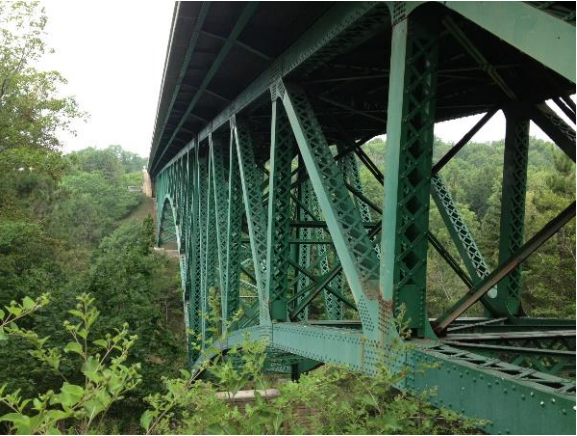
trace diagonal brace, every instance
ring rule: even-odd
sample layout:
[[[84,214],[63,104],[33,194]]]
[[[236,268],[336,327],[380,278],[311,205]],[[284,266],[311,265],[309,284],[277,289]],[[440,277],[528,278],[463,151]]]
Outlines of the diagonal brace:
[[[448,326],[468,309],[511,272],[513,271],[533,253],[575,216],[575,201],[564,210],[564,211],[551,221],[540,231],[510,256],[508,260],[500,265],[451,307],[447,312],[437,319],[434,328],[437,334],[443,333]]]

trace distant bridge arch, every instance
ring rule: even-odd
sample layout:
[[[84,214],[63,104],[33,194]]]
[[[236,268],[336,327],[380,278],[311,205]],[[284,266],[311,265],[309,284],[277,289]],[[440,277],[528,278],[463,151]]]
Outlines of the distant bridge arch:
[[[158,223],[157,236],[157,246],[160,247],[171,250],[176,250],[180,252],[181,248],[180,226],[179,225],[177,212],[174,207],[172,198],[170,194],[166,194],[163,200],[160,204],[162,205],[159,212],[157,221]]]

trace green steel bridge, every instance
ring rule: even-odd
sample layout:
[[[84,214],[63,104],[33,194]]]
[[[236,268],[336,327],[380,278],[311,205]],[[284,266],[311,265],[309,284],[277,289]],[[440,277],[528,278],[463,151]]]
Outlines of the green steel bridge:
[[[490,421],[485,430],[491,433],[575,434],[575,320],[531,318],[522,310],[522,262],[575,217],[575,202],[530,238],[523,235],[530,120],[534,122],[575,162],[575,131],[558,113],[575,120],[575,102],[568,97],[575,93],[575,2],[181,2],[175,7],[148,167],[156,199],[159,245],[178,249],[187,326],[210,341],[210,321],[201,315],[208,310],[209,292],[217,292],[224,322],[242,309],[242,318],[232,323],[220,347],[226,349],[242,342],[247,331],[253,339],[268,339],[268,369],[297,375],[325,363],[336,363],[371,374],[383,363],[392,369],[410,368],[399,388],[414,392],[437,387],[431,403]],[[490,270],[443,180],[442,168],[498,110],[504,112],[506,123],[498,267]],[[462,297],[442,315],[431,319],[427,311],[427,250],[437,250],[463,282]],[[433,163],[434,123],[477,114],[486,114],[445,156]],[[446,225],[460,258],[453,257],[429,229],[431,198]],[[384,200],[377,205],[365,195],[358,171],[363,165],[384,188]],[[362,149],[367,140],[386,133],[385,170],[378,167]],[[400,313],[410,329],[410,338],[400,338],[396,321]],[[474,305],[482,306],[483,318],[462,316]],[[200,357],[190,348],[190,365]],[[407,348],[396,345],[401,339],[411,344]]]

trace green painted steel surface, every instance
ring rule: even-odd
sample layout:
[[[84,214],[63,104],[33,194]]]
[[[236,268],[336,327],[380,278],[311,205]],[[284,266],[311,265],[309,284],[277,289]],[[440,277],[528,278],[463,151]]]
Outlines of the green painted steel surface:
[[[501,203],[501,216],[499,246],[499,263],[503,263],[516,251],[523,245],[524,239],[525,204],[529,141],[529,118],[520,114],[513,109],[506,110],[506,131],[504,164]],[[522,267],[520,266],[513,271],[498,284],[495,300],[499,310],[497,316],[518,316],[522,314],[521,303],[522,279]]]
[[[575,88],[574,14],[564,14],[566,7],[546,4],[495,3],[351,2],[287,6],[285,12],[307,23],[282,50],[267,39],[267,22],[280,23],[270,5],[201,3],[195,17],[176,17],[176,30],[181,19],[195,20],[180,62],[171,56],[166,71],[179,78],[177,85],[163,90],[150,166],[157,205],[158,244],[179,253],[186,324],[206,341],[241,309],[240,319],[231,325],[226,340],[217,344],[224,349],[243,343],[246,335],[268,341],[267,370],[297,374],[325,363],[335,363],[372,374],[383,361],[392,371],[407,367],[411,370],[398,387],[414,392],[435,389],[431,403],[489,421],[484,429],[492,433],[575,433],[575,382],[562,377],[575,370],[575,321],[525,318],[520,303],[521,287],[519,262],[574,216],[574,205],[526,243],[524,223],[528,120],[534,120],[568,156],[575,160],[575,131],[543,102],[548,98],[565,99]],[[500,108],[507,114],[499,266],[489,269],[441,176],[442,168]],[[464,282],[463,297],[457,306],[435,321],[427,313],[426,262],[430,243]],[[432,163],[434,122],[484,112],[488,113],[440,162]],[[429,209],[432,196],[460,256],[456,260],[429,230]],[[360,148],[370,138],[387,132],[384,172]],[[359,173],[362,164],[385,189],[383,204],[375,204],[366,197]],[[206,314],[210,292],[218,298],[223,321],[221,326],[207,326]],[[247,84],[235,95],[227,94],[230,85],[223,79],[233,64],[238,66],[238,81]],[[457,317],[478,300],[484,305],[487,318],[466,319]],[[401,340],[395,320],[401,313],[410,328],[410,339]],[[202,70],[200,49],[215,41],[210,65]],[[496,51],[505,53],[516,66],[504,68],[495,62]],[[459,83],[447,78],[447,70],[463,71]],[[200,363],[199,354],[190,347],[190,366]],[[241,53],[251,62],[243,71]]]
[[[428,242],[427,238],[431,184],[430,179],[434,134],[435,106],[439,36],[433,33],[422,23],[409,17],[393,28],[393,51],[397,45],[399,50],[393,53],[391,61],[390,89],[397,89],[398,95],[391,93],[389,107],[399,107],[399,112],[389,111],[387,146],[385,208],[383,224],[383,256],[384,274],[382,283],[386,298],[392,299],[396,315],[403,305],[407,311],[407,320],[411,328],[417,330],[417,335],[423,337],[430,331],[426,309],[426,271]]]

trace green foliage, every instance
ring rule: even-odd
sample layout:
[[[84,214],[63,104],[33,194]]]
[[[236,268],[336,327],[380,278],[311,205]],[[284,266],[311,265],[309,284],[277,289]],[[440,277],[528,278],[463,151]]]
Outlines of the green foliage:
[[[147,224],[127,223],[118,228],[114,233],[103,239],[99,247],[93,254],[89,270],[78,279],[77,287],[98,297],[98,306],[102,314],[100,326],[95,331],[100,332],[127,321],[139,337],[132,350],[133,361],[142,363],[142,372],[145,383],[140,386],[137,394],[144,396],[154,389],[159,387],[161,374],[176,373],[184,363],[186,348],[183,335],[184,331],[181,292],[175,261],[150,251],[150,228]]]
[[[147,159],[140,156],[134,153],[125,150],[119,145],[110,145],[107,149],[115,155],[119,161],[125,173],[138,173],[141,175],[142,170],[146,165]]]
[[[80,173],[100,174],[107,183],[113,183],[118,181],[123,173],[123,167],[118,157],[110,148],[101,150],[90,147],[71,154],[71,158],[75,163]]]
[[[57,191],[51,223],[56,234],[73,243],[96,243],[106,234],[110,232],[114,222],[124,217],[141,202],[141,196],[127,191],[121,177],[108,178],[100,169],[93,172],[80,172],[64,175]]]
[[[280,393],[276,398],[267,398],[264,394],[270,391],[272,379],[264,373],[267,342],[251,340],[247,335],[244,341],[224,354],[218,343],[226,342],[227,334],[208,339],[209,346],[201,351],[201,363],[192,374],[183,370],[180,378],[163,378],[165,391],[146,398],[151,407],[141,415],[140,424],[147,434],[448,434],[475,433],[480,422],[465,419],[451,411],[434,409],[425,400],[427,396],[413,397],[393,388],[405,375],[407,371],[391,372],[383,365],[376,376],[368,376],[342,368],[329,365],[301,377],[299,382],[274,382]],[[241,409],[234,398],[241,389],[253,390],[254,400]],[[212,294],[213,310],[206,317],[206,325],[218,325],[220,321]]]
[[[6,149],[19,146],[30,146],[46,148],[56,148],[59,144],[57,133],[61,131],[72,131],[71,122],[76,119],[86,116],[79,111],[76,101],[71,97],[60,97],[59,87],[67,82],[58,71],[39,71],[31,65],[48,50],[44,41],[47,17],[38,2],[22,2],[0,3],[0,69],[0,152]]]
[[[59,152],[31,147],[14,147],[0,152],[0,214],[0,218],[6,219],[13,218],[19,219],[24,216],[33,217],[43,217],[50,206],[51,196],[55,189],[60,178],[68,170],[68,161]]]
[[[154,221],[151,214],[148,214],[144,220],[142,226],[141,234],[139,240],[140,249],[144,253],[148,253],[154,246],[156,242],[154,223]]]
[[[128,354],[136,339],[135,335],[129,335],[127,324],[99,339],[94,340],[91,331],[100,314],[93,304],[95,300],[86,293],[77,297],[78,303],[75,309],[68,311],[73,321],[65,321],[63,326],[72,340],[62,349],[45,347],[48,338],[40,338],[34,331],[22,329],[15,325],[16,320],[39,309],[48,303],[48,297],[44,296],[36,301],[26,298],[19,304],[14,303],[7,307],[8,315],[0,312],[2,320],[0,331],[6,336],[18,336],[32,343],[35,347],[31,355],[62,377],[63,382],[58,392],[49,390],[32,398],[23,398],[19,389],[11,393],[6,393],[6,384],[0,388],[0,401],[12,411],[0,417],[0,421],[8,424],[9,431],[18,434],[61,434],[64,422],[84,433],[88,433],[96,418],[102,419],[112,404],[121,399],[140,382],[139,364],[126,365]],[[84,384],[71,384],[60,371],[61,360],[72,358],[68,355],[78,355],[76,371],[84,375]]]
[[[36,298],[49,291],[54,302],[42,311],[24,320],[23,328],[34,322],[41,326],[42,337],[48,337],[45,346],[49,349],[64,349],[69,341],[68,334],[62,327],[67,308],[79,293],[90,292],[102,303],[100,320],[94,334],[101,334],[129,320],[141,338],[134,343],[131,363],[142,362],[142,373],[146,383],[137,387],[123,407],[132,414],[139,413],[143,406],[140,399],[160,384],[160,373],[175,374],[184,359],[182,309],[177,268],[172,260],[156,255],[151,248],[154,243],[154,220],[148,216],[144,225],[125,217],[140,203],[142,195],[127,192],[127,177],[116,155],[106,151],[90,150],[91,159],[104,165],[92,167],[93,172],[81,171],[77,157],[31,147],[15,147],[0,153],[0,187],[4,188],[0,199],[0,305],[29,296]],[[21,395],[32,396],[39,392],[56,391],[61,383],[58,374],[47,372],[37,365],[30,355],[38,352],[30,340],[21,337],[4,343],[0,350],[0,383],[8,383],[7,390],[20,390]],[[81,384],[71,360],[60,361],[59,372],[73,384]],[[124,412],[113,408],[108,415],[119,416]],[[141,179],[141,171],[130,176]],[[125,223],[118,228],[121,217]],[[6,412],[0,404],[0,414]]]
[[[137,173],[141,179],[142,168],[146,165],[146,159],[134,153],[124,150],[118,145],[111,145],[105,149],[100,150],[90,147],[82,150],[71,155],[72,158],[76,163],[80,171],[89,172],[101,172],[107,180],[111,181],[119,178],[123,174]]]
[[[45,288],[47,280],[51,280],[50,273],[54,274],[55,265],[52,259],[52,251],[57,248],[58,243],[47,235],[39,224],[26,220],[1,220],[0,225],[0,288],[2,292],[2,301],[6,302],[15,299],[21,298],[25,295],[39,295],[40,291]]]
[[[21,303],[12,300],[9,305],[4,306],[4,310],[0,308],[0,341],[6,341],[9,336],[15,336],[20,335],[24,331],[17,325],[16,321],[29,315],[42,308],[48,304],[50,300],[49,294],[44,294],[36,299],[33,299],[27,296],[22,299]]]
[[[432,409],[423,399],[410,397],[392,388],[405,374],[390,374],[383,368],[377,377],[369,377],[343,369],[329,366],[303,377],[299,383],[290,382],[280,385],[280,396],[272,399],[263,396],[272,381],[263,373],[267,343],[246,339],[226,354],[217,345],[227,337],[213,335],[214,345],[203,350],[204,362],[193,374],[183,369],[179,378],[163,377],[164,393],[156,392],[148,396],[149,409],[140,416],[140,424],[147,434],[171,433],[176,434],[280,434],[284,433],[351,434],[365,433],[384,434],[471,432],[476,422],[463,421],[454,413]],[[141,364],[128,362],[137,338],[129,333],[127,324],[96,339],[94,332],[100,317],[93,298],[86,293],[77,297],[77,308],[67,311],[71,317],[62,324],[70,340],[63,348],[47,347],[48,337],[41,338],[36,332],[16,326],[16,321],[45,307],[50,299],[47,295],[35,300],[26,297],[20,304],[13,302],[0,313],[0,341],[19,336],[33,345],[32,356],[62,379],[60,387],[26,398],[19,389],[10,392],[4,384],[0,389],[0,400],[10,411],[0,417],[0,423],[5,423],[9,433],[26,434],[62,434],[63,430],[84,433],[108,429],[106,415],[115,407],[120,407],[128,400],[127,395],[141,383]],[[232,399],[242,388],[254,390],[254,402],[241,411]],[[71,361],[76,374],[83,375],[74,382],[60,371],[64,361]],[[207,315],[207,324],[214,325],[221,322],[214,311]],[[310,414],[304,421],[298,412],[304,407]],[[210,373],[213,382],[198,378],[202,373]]]

